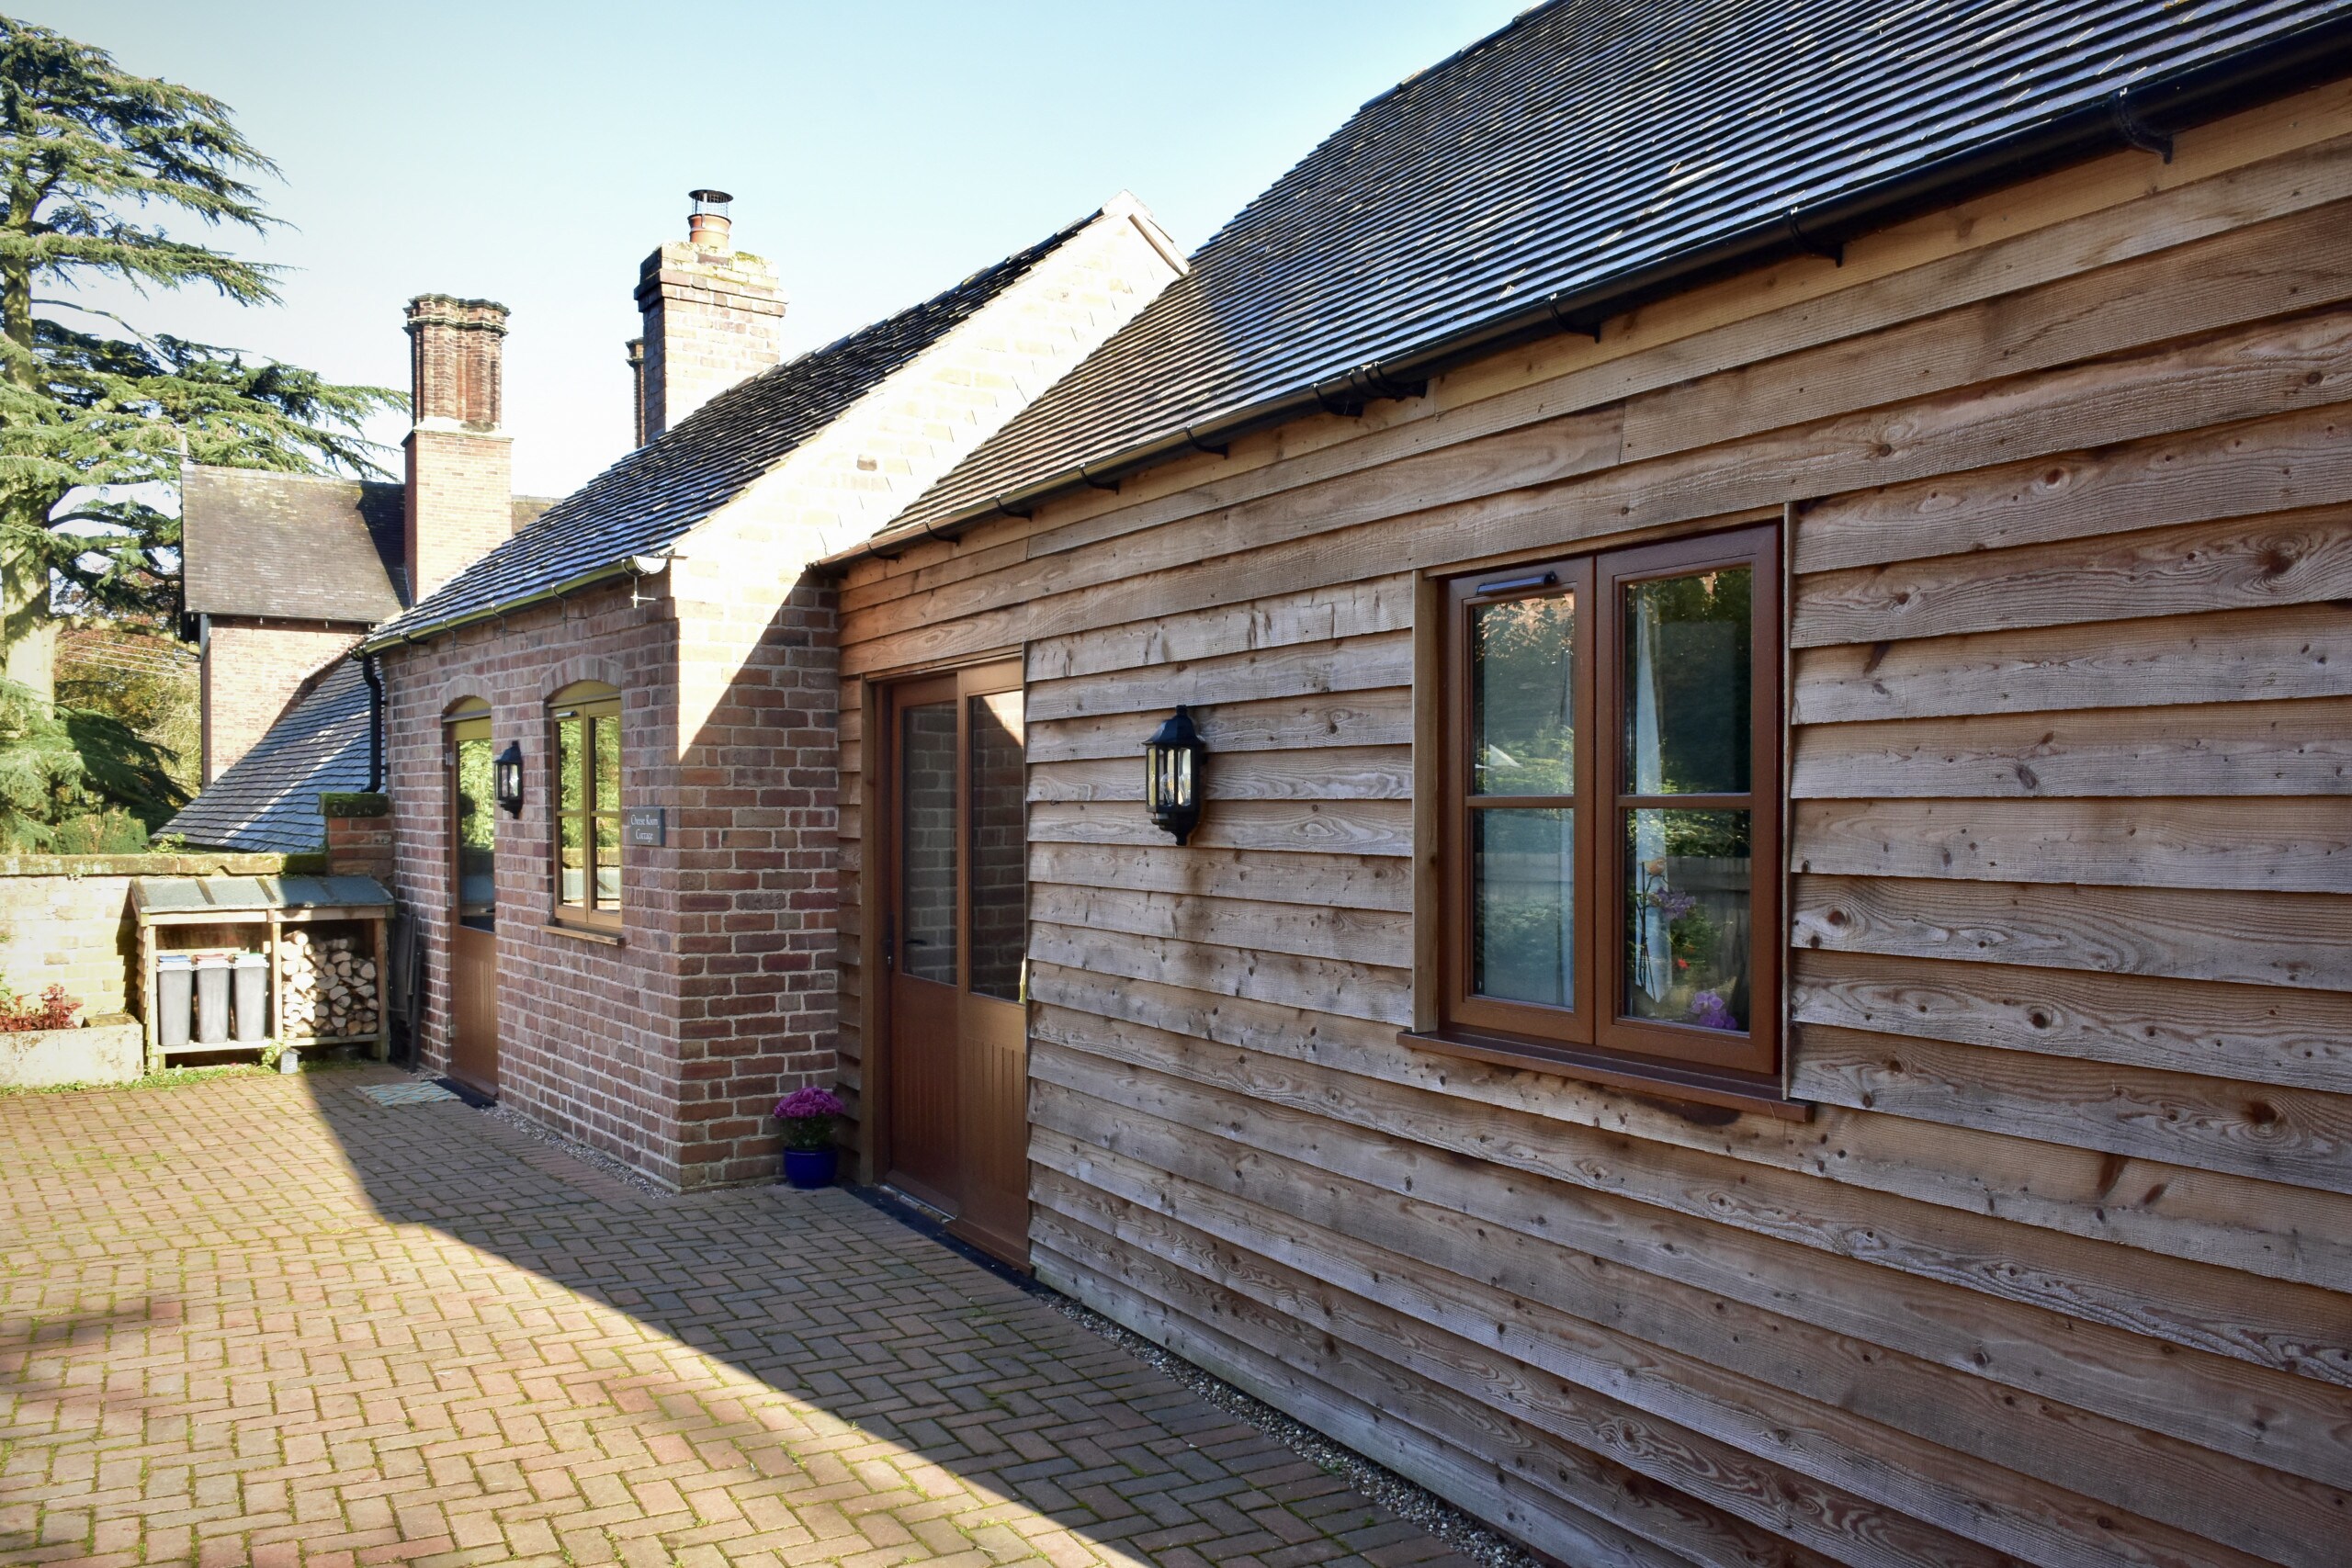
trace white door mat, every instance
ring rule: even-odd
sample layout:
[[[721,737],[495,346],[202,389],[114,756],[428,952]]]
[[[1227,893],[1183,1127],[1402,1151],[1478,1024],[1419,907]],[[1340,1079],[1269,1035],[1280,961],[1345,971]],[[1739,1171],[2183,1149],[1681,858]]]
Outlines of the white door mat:
[[[360,1091],[386,1106],[400,1106],[458,1100],[459,1097],[432,1081],[397,1084],[363,1086]]]

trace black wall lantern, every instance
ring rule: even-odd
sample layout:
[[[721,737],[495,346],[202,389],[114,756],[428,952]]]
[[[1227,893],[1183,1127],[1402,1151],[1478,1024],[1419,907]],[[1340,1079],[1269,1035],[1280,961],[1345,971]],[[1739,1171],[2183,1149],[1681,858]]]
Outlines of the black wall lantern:
[[[1201,818],[1204,762],[1208,749],[1200,739],[1187,707],[1180,705],[1145,745],[1147,766],[1146,804],[1153,824],[1171,835],[1179,845],[1185,843]]]
[[[493,792],[498,805],[513,817],[520,817],[523,804],[523,756],[518,743],[512,742],[493,761]]]

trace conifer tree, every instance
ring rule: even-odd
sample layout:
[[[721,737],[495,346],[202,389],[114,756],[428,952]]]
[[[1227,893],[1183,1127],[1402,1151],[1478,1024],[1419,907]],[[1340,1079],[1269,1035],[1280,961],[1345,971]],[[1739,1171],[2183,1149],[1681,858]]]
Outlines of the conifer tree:
[[[111,278],[139,292],[204,286],[244,305],[275,302],[277,269],[194,242],[163,221],[172,217],[262,232],[273,224],[250,181],[276,168],[237,131],[226,105],[202,92],[127,73],[103,50],[0,16],[0,630],[6,675],[46,702],[53,694],[51,585],[56,573],[79,608],[164,615],[175,605],[178,520],[136,487],[175,487],[183,461],[313,473],[380,472],[359,429],[367,415],[401,401],[390,389],[330,384],[313,372],[134,326],[75,296],[76,286]]]

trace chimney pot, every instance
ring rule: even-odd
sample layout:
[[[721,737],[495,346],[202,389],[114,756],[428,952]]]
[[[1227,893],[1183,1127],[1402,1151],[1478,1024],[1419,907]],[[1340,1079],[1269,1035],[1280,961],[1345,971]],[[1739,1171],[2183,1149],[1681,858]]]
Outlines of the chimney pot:
[[[695,204],[689,218],[689,241],[699,250],[724,253],[731,249],[731,220],[727,209],[732,198],[730,193],[712,188],[701,188],[689,192],[690,198]]]

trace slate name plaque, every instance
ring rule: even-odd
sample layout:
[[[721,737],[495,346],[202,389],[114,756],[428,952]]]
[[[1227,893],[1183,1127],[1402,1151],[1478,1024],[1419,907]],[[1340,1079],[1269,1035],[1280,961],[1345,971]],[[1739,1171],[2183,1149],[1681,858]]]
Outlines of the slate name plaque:
[[[625,809],[624,821],[628,843],[635,846],[659,847],[665,843],[665,809],[645,807]]]

